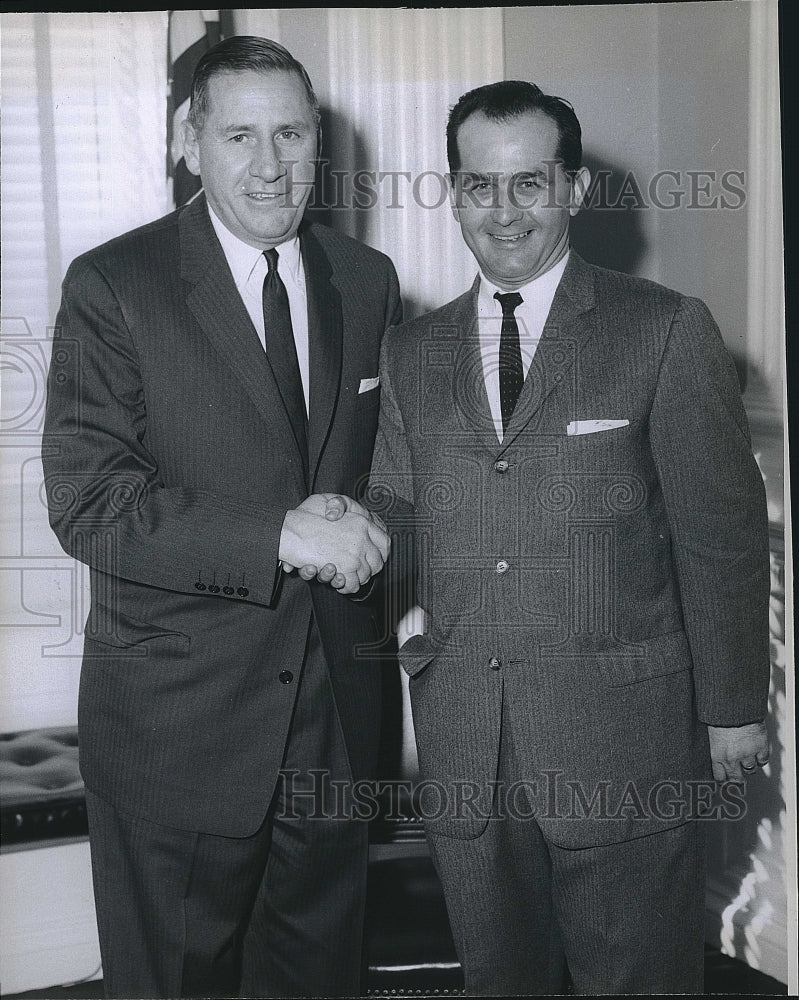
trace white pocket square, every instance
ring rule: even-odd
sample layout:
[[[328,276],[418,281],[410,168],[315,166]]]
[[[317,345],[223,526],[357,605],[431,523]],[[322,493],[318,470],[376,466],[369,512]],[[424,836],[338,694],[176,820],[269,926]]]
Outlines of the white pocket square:
[[[361,379],[358,392],[362,394],[379,386],[379,376],[377,377]]]
[[[573,436],[582,435],[600,432],[630,425],[628,419],[596,419],[594,420],[579,420],[570,422],[567,426],[567,436]]]

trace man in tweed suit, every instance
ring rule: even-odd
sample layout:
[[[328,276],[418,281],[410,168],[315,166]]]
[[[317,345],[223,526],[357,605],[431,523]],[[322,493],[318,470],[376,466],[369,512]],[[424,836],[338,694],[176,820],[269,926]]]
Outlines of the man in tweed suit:
[[[388,333],[381,358],[381,413],[369,498],[395,532],[414,527],[419,606],[399,624],[400,660],[408,674],[423,791],[419,800],[470,994],[553,994],[563,990],[565,965],[578,994],[702,992],[703,943],[703,819],[741,809],[740,788],[726,783],[719,801],[711,800],[712,778],[738,780],[769,760],[765,724],[769,670],[767,618],[769,583],[765,494],[752,452],[734,368],[705,304],[653,283],[591,266],[569,248],[569,226],[588,189],[579,124],[570,105],[526,82],[505,81],[468,92],[452,110],[447,131],[453,212],[481,270],[471,290],[439,309]]]
[[[353,499],[338,520],[325,519],[330,495],[353,495],[368,472],[377,424],[379,347],[385,327],[400,320],[398,286],[393,264],[379,253],[327,228],[302,223],[318,152],[319,107],[304,69],[285,49],[266,39],[237,36],[211,49],[198,63],[184,137],[187,166],[201,177],[205,192],[185,208],[79,257],[65,278],[49,379],[44,462],[52,525],[65,549],[92,568],[92,606],[86,629],[79,709],[81,767],[85,779],[105,989],[113,997],[353,995],[359,993],[367,847],[365,824],[326,818],[322,795],[331,779],[345,783],[370,775],[377,751],[380,696],[379,666],[358,651],[379,641],[375,610],[361,589],[388,556],[388,537]]]

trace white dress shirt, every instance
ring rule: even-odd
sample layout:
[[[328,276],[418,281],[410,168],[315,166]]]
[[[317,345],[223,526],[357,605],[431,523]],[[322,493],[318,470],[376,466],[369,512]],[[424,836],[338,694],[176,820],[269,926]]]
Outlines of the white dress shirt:
[[[268,267],[262,251],[245,243],[227,229],[209,205],[210,218],[223,250],[236,286],[264,348],[265,342],[262,290]],[[299,239],[297,235],[276,247],[278,254],[278,272],[287,291],[292,325],[307,414],[309,399],[309,343],[306,288],[304,270],[300,250]]]
[[[526,378],[545,325],[557,288],[563,274],[569,256],[568,251],[562,259],[546,272],[517,290],[524,300],[515,310],[519,336],[523,371]],[[478,297],[478,329],[484,377],[489,404],[498,439],[501,443],[504,436],[501,410],[499,380],[499,349],[502,320],[502,310],[500,304],[494,297],[495,292],[504,293],[481,273]]]

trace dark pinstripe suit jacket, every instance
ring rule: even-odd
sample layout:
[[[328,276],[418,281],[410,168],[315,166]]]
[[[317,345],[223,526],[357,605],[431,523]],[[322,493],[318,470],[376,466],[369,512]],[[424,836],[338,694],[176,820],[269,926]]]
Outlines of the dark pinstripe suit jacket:
[[[359,603],[277,571],[278,542],[284,514],[316,490],[356,493],[369,468],[377,422],[379,390],[359,393],[360,381],[377,375],[380,342],[386,326],[399,320],[398,283],[387,257],[332,230],[313,225],[300,230],[307,282],[311,365],[309,459],[302,459],[280,393],[200,198],[184,209],[77,258],[66,275],[50,372],[43,457],[52,526],[66,551],[92,567],[92,607],[87,625],[79,704],[81,766],[88,787],[126,811],[180,827],[233,836],[251,834],[261,823],[280,767],[296,683],[280,683],[282,670],[299,676],[312,608],[320,629],[355,776],[371,771],[379,725],[379,671],[354,646],[376,641],[375,614],[367,601]]]
[[[621,841],[681,822],[697,807],[687,782],[709,774],[706,726],[741,724],[765,717],[769,670],[767,611],[769,587],[767,521],[763,483],[752,453],[735,370],[705,305],[650,282],[590,266],[572,252],[505,440],[498,444],[486,395],[475,320],[477,287],[442,308],[388,333],[381,363],[382,403],[371,485],[386,490],[384,510],[395,527],[413,513],[420,578],[418,602],[431,613],[430,635],[412,638],[400,653],[410,684],[422,776],[445,782],[475,782],[482,791],[496,775],[502,708],[524,738],[517,747],[527,777],[536,782],[535,805],[548,837],[568,847]],[[467,806],[458,817],[451,808],[430,827],[449,836],[475,837],[486,823]],[[617,421],[604,430],[574,421]]]

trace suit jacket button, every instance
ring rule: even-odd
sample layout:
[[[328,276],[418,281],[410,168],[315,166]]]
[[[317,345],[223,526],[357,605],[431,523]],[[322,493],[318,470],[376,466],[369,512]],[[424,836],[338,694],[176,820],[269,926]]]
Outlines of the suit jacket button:
[[[222,588],[222,592],[226,595],[230,595],[234,594],[234,588],[233,588],[229,586],[226,586]]]
[[[205,591],[206,589],[206,585],[201,582],[196,582],[194,586],[199,591]]]
[[[502,474],[508,471],[509,467],[509,462],[503,459],[499,459],[501,460],[496,461],[494,466],[496,473]]]
[[[495,671],[500,670],[501,666],[501,661],[496,657],[491,657],[488,664],[491,669]]]
[[[239,597],[245,597],[249,595],[249,590],[245,587],[240,587],[236,590]]]
[[[505,560],[499,560],[496,565],[496,572],[499,574],[503,574],[507,572],[509,568],[509,563]]]
[[[211,593],[215,594],[220,592],[220,587],[217,585],[213,584],[208,586],[208,591]]]
[[[293,680],[293,672],[286,670],[280,671],[279,678],[280,682],[284,684],[290,684]]]

